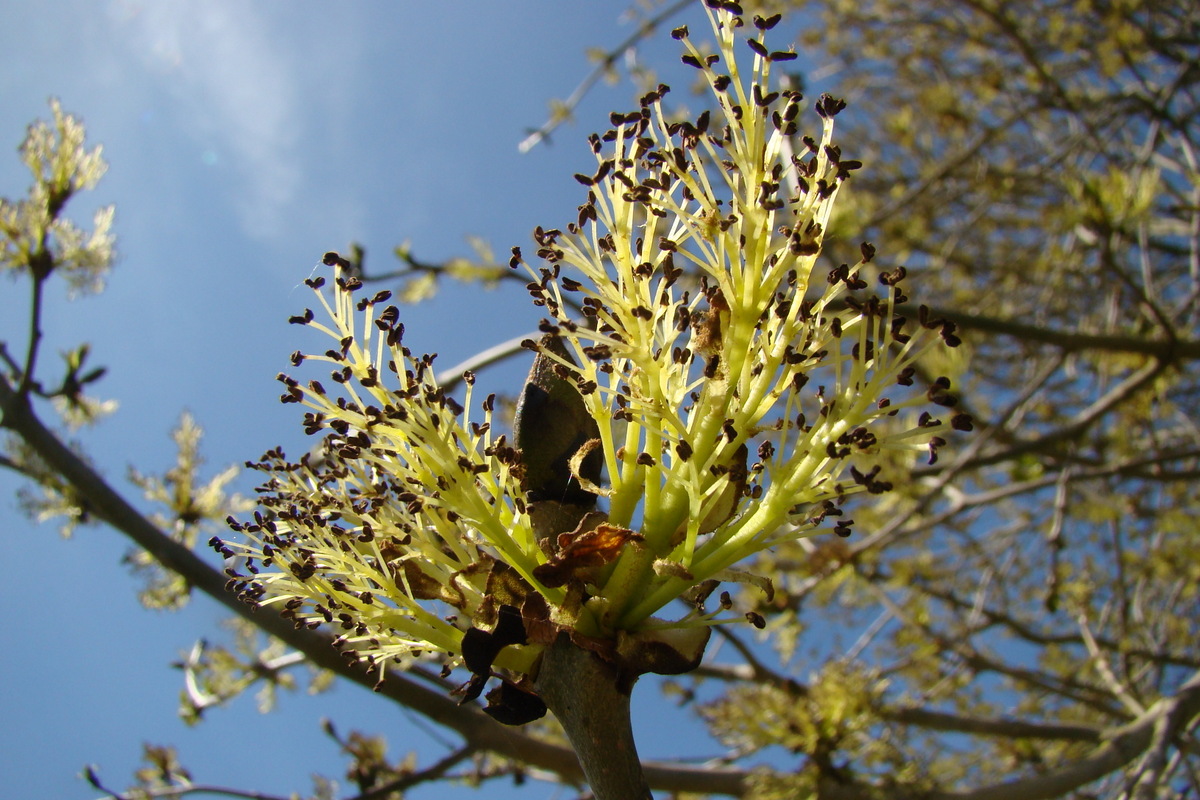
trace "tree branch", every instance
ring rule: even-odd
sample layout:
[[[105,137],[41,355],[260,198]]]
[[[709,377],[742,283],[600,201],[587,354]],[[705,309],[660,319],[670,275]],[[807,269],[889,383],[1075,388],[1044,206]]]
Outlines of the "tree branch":
[[[1041,774],[966,790],[925,792],[918,795],[924,800],[1042,800],[1056,798],[1119,770],[1146,752],[1156,741],[1181,735],[1200,714],[1200,672],[1196,672],[1172,697],[1162,698],[1137,719],[1121,727],[1109,730],[1096,747],[1082,757],[1062,764]],[[878,797],[878,788],[859,785],[846,785],[825,781],[818,791],[819,800],[867,800]],[[894,792],[893,797],[904,796]]]
[[[1031,722],[1003,717],[991,717],[967,716],[912,706],[893,706],[881,703],[872,709],[883,720],[920,727],[931,731],[954,732],[981,736],[1028,739],[1098,742],[1104,737],[1103,729],[1091,726],[1048,722]],[[796,681],[778,676],[770,671],[761,676],[749,665],[707,664],[694,671],[696,675],[725,681],[760,682],[764,680],[798,698],[807,696],[810,688]]]
[[[973,455],[969,461],[956,461],[952,467],[958,471],[983,467],[1014,460],[1021,456],[1032,453],[1051,454],[1057,457],[1066,457],[1063,453],[1054,452],[1058,445],[1080,437],[1103,416],[1122,403],[1128,400],[1149,384],[1168,367],[1165,361],[1153,360],[1131,373],[1123,380],[1064,425],[1035,439],[1019,441],[1008,447],[981,455]],[[938,471],[938,467],[924,467],[913,470],[912,475],[916,480]]]
[[[543,335],[539,332],[532,332],[496,344],[477,353],[449,368],[440,371],[437,376],[438,385],[448,391],[453,390],[462,379],[464,373],[469,371],[473,372],[499,362],[516,354],[529,352],[520,346],[522,341],[539,339]]]
[[[538,693],[563,727],[577,754],[596,800],[652,800],[637,754],[630,716],[632,681],[592,653],[574,645],[566,634],[562,634],[545,652],[537,680]]]
[[[666,7],[653,17],[646,20],[626,39],[606,53],[594,69],[577,86],[566,100],[561,103],[559,112],[554,114],[541,126],[529,134],[518,146],[519,151],[523,153],[527,152],[544,140],[548,140],[549,134],[565,120],[570,118],[574,109],[592,87],[616,62],[621,55],[640,40],[647,37],[664,21],[689,6],[693,0],[676,0],[676,2]]]
[[[1030,722],[1006,718],[973,717],[914,707],[884,708],[877,711],[882,718],[903,724],[914,725],[929,730],[964,733],[972,735],[1018,739],[1030,739],[1096,742],[1102,739],[1103,733],[1101,729],[1087,726],[1041,722]]]
[[[475,706],[460,706],[453,700],[393,671],[377,682],[374,677],[346,662],[325,634],[300,628],[274,613],[260,614],[225,590],[226,577],[186,547],[164,534],[44,426],[25,399],[18,397],[8,381],[0,377],[0,405],[7,407],[7,415],[0,424],[20,435],[49,467],[57,472],[89,501],[89,511],[128,537],[164,567],[184,577],[192,587],[208,595],[229,610],[306,655],[313,664],[377,692],[457,732],[473,749],[493,752],[554,773],[569,782],[580,782],[584,776],[574,753],[569,748],[546,742],[494,721]],[[668,790],[741,796],[746,791],[748,774],[745,770],[696,768],[665,763],[645,764],[646,779],[652,786]]]
[[[1059,330],[1042,325],[1033,325],[1012,320],[954,311],[943,308],[930,308],[933,317],[946,319],[969,331],[999,334],[1027,341],[1049,344],[1065,352],[1096,351],[1139,354],[1153,357],[1163,363],[1175,360],[1200,358],[1200,342],[1194,340],[1158,339],[1132,336],[1092,334]],[[918,310],[914,305],[899,306],[897,312],[914,316]]]

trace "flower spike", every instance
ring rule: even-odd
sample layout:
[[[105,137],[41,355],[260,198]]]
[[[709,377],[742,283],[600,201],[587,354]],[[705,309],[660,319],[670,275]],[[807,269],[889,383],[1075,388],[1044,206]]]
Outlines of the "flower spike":
[[[800,135],[801,94],[772,89],[772,64],[795,56],[765,45],[774,17],[744,27],[736,3],[708,3],[718,52],[700,52],[684,27],[672,32],[710,89],[713,108],[691,121],[673,121],[664,107],[665,85],[645,96],[636,112],[611,115],[612,129],[591,138],[597,166],[576,176],[588,193],[573,224],[533,232],[542,266],[529,265],[514,247],[511,268],[527,270],[533,302],[547,313],[531,376],[522,394],[511,441],[494,429],[492,396],[476,406],[472,375],[460,404],[437,385],[430,356],[417,357],[403,345],[403,327],[386,291],[369,297],[338,254],[327,255],[334,286],[311,280],[322,309],[292,318],[333,338],[329,350],[292,359],[328,368],[330,384],[281,376],[285,401],[306,406],[305,430],[325,437],[318,452],[291,463],[277,450],[253,466],[268,475],[254,521],[232,523],[241,540],[213,543],[228,559],[232,586],[251,602],[277,607],[299,625],[334,625],[341,648],[376,667],[434,650],[465,661],[474,676],[462,692],[477,697],[494,669],[506,682],[494,693],[497,719],[523,720],[538,711],[526,698],[542,651],[564,633],[630,674],[686,671],[699,663],[711,625],[734,620],[728,592],[711,613],[702,604],[722,580],[772,587],[734,565],[777,543],[823,531],[851,535],[842,506],[851,496],[889,491],[903,459],[935,454],[948,430],[970,428],[966,415],[934,418],[927,406],[954,407],[947,380],[916,386],[917,362],[933,347],[958,344],[951,325],[923,314],[916,325],[901,317],[903,268],[881,273],[872,263],[875,247],[863,243],[859,262],[817,269],[838,190],[862,163],[844,157],[832,134],[843,101],[824,95],[815,102],[820,135]],[[693,609],[674,621],[653,617],[676,598]]]

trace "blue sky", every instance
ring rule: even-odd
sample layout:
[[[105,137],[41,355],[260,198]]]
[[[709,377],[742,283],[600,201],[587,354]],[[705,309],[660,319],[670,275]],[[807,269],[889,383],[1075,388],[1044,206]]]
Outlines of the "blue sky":
[[[311,303],[303,284],[325,251],[361,241],[375,270],[394,268],[391,247],[410,239],[415,256],[432,261],[469,253],[468,234],[490,242],[503,259],[512,244],[527,246],[534,225],[563,226],[584,198],[571,174],[595,168],[584,137],[606,125],[608,111],[634,102],[629,86],[598,86],[550,146],[519,154],[525,129],[543,122],[550,98],[566,96],[589,69],[585,48],[613,46],[632,31],[624,2],[267,3],[256,0],[58,0],[48,3],[6,3],[0,35],[0,194],[16,199],[30,182],[14,151],[30,121],[47,117],[50,95],[87,124],[90,142],[103,144],[111,169],[96,191],[75,201],[68,213],[83,224],[96,206],[114,203],[120,259],[103,294],[69,301],[57,292],[45,317],[47,366],[59,352],[88,340],[94,361],[110,371],[95,393],[121,402],[114,417],[80,437],[104,473],[121,486],[130,466],[152,473],[170,467],[174,453],[169,434],[185,408],[206,428],[205,453],[212,473],[281,443],[294,453],[305,447],[295,407],[281,406],[275,377],[292,351],[310,345],[286,319]],[[53,524],[35,526],[16,512],[14,476],[1,474],[0,526],[9,548],[0,631],[0,784],[10,796],[88,798],[98,794],[77,776],[90,762],[113,789],[126,786],[144,742],[176,745],[196,781],[279,794],[311,791],[310,773],[339,777],[345,764],[319,729],[319,718],[388,737],[392,757],[418,747],[424,766],[445,752],[427,723],[351,685],[317,697],[285,696],[277,713],[261,716],[248,696],[188,729],[175,717],[182,675],[169,666],[200,637],[221,638],[218,608],[201,596],[182,614],[142,611],[121,559],[129,546],[106,528],[86,528],[64,541]],[[533,330],[539,316],[521,292],[458,289],[405,312],[410,347],[438,353],[446,367],[490,344]],[[720,749],[646,684],[639,688],[639,742],[645,756],[715,755]],[[27,285],[4,279],[0,338],[23,346]],[[676,47],[663,30],[638,54],[682,95],[687,75],[677,70]],[[483,791],[489,797],[570,797],[571,793],[543,783],[510,794],[499,783]],[[480,376],[498,391],[516,392],[525,364]],[[415,798],[484,796],[466,788],[433,786],[411,794]],[[695,8],[671,24],[705,25]]]

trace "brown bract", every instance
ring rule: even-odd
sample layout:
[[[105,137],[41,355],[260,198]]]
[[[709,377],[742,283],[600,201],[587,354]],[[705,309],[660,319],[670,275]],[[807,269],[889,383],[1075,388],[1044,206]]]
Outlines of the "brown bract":
[[[593,521],[599,514],[589,514],[573,532],[560,534],[557,539],[557,550],[548,561],[533,570],[533,576],[543,585],[549,588],[561,587],[574,580],[585,580],[592,569],[614,562],[627,546],[643,542],[644,536],[629,529],[611,525],[605,522],[595,525]],[[595,526],[587,529],[590,521]]]

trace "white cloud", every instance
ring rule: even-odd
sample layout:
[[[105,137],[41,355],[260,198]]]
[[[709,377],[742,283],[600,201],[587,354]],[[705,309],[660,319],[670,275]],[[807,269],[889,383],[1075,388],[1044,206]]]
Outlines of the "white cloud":
[[[186,127],[197,143],[197,157],[229,169],[238,179],[231,200],[248,235],[267,241],[283,232],[287,209],[303,185],[298,153],[299,93],[294,66],[277,27],[262,15],[265,7],[238,0],[207,0],[195,2],[117,0],[110,8],[110,17],[121,39],[178,100],[179,123]]]

